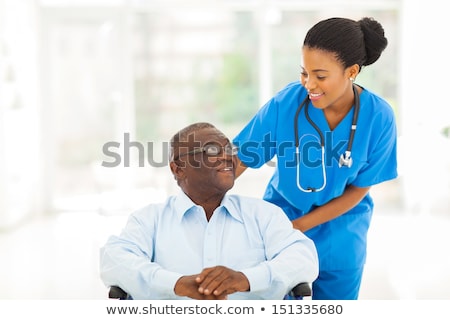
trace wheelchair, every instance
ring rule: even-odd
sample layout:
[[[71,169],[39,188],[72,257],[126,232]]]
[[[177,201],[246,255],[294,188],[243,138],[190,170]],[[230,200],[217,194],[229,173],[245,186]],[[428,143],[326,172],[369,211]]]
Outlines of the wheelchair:
[[[292,299],[297,300],[312,296],[312,292],[310,284],[305,282],[304,282],[297,284],[288,294],[288,296]],[[132,299],[132,297],[126,292],[119,287],[117,286],[111,286],[108,295],[109,299],[128,300]]]

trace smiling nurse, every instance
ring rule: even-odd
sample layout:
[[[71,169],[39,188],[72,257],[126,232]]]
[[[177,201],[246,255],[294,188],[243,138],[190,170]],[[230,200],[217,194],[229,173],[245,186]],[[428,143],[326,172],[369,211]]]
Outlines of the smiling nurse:
[[[239,161],[238,176],[248,167],[257,168],[276,157],[277,165],[264,194],[264,199],[281,207],[297,229],[305,232],[315,243],[319,254],[320,270],[319,276],[313,284],[313,299],[357,299],[359,292],[366,257],[367,237],[373,210],[373,202],[369,192],[371,186],[397,177],[397,158],[396,151],[397,133],[393,110],[385,100],[367,89],[354,83],[362,68],[376,62],[387,45],[383,27],[375,19],[366,17],[356,21],[345,18],[331,18],[319,22],[308,31],[303,43],[300,81],[291,82],[266,103],[235,138],[233,142],[239,147]]]

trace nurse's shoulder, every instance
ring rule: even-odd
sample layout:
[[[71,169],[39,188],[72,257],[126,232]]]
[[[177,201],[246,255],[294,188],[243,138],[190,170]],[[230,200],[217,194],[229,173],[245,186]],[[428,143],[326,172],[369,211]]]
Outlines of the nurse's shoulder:
[[[307,95],[307,91],[305,87],[297,80],[289,83],[284,87],[276,93],[272,99],[274,103],[281,104],[285,104],[288,102],[292,102],[298,105]]]

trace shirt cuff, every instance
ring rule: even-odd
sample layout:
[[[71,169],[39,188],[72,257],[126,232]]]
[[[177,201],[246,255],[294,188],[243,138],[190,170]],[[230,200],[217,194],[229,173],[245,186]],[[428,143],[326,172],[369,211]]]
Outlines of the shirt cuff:
[[[258,266],[241,270],[247,278],[249,282],[250,286],[250,292],[254,292],[266,290],[271,287],[271,280],[272,282],[270,271],[267,265],[265,263],[257,265]]]
[[[170,299],[170,297],[174,298],[179,297],[175,294],[174,289],[175,285],[178,280],[182,275],[178,273],[169,271],[162,269],[158,271],[157,271],[152,281],[153,284],[156,290],[164,295],[167,295]]]

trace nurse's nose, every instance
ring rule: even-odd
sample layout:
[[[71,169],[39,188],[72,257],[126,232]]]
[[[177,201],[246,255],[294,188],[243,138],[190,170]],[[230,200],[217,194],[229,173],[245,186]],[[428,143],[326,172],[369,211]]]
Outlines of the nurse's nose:
[[[303,80],[303,86],[309,91],[310,91],[316,87],[316,84],[314,80],[308,77],[304,77]]]

